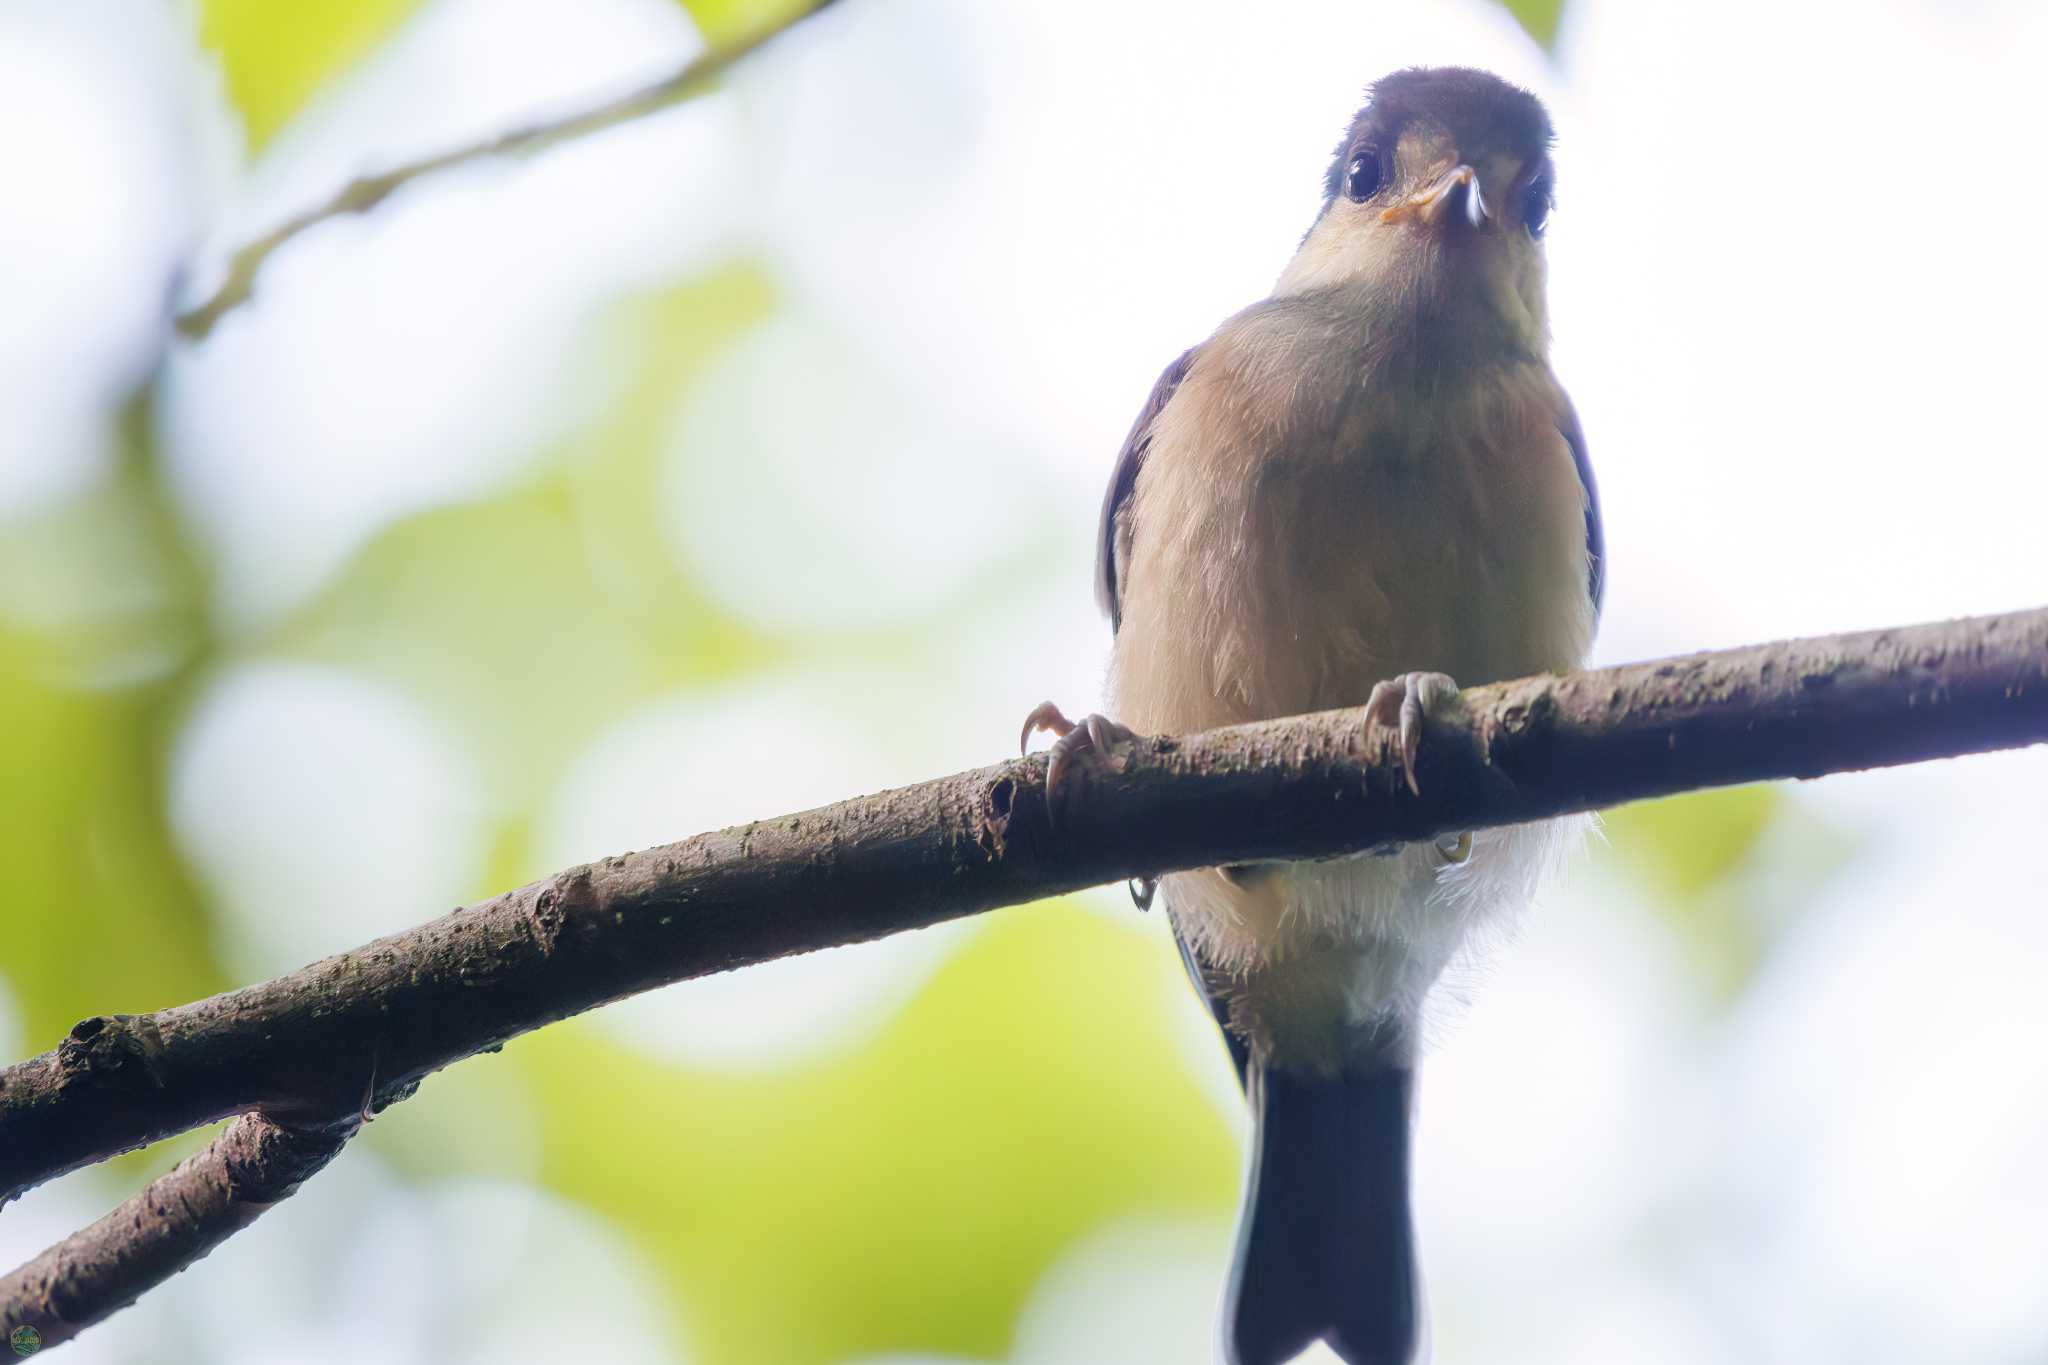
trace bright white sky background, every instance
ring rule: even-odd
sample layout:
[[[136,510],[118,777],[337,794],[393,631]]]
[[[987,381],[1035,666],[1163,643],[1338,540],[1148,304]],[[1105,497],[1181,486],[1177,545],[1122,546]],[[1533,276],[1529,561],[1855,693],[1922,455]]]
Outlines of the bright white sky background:
[[[943,582],[1057,541],[1060,566],[954,642],[952,676],[879,671],[850,690],[927,716],[916,744],[864,741],[846,678],[804,678],[623,716],[545,800],[537,854],[550,866],[837,797],[849,767],[879,786],[993,759],[1041,696],[1086,705],[1107,649],[1088,584],[1095,507],[1119,439],[1162,365],[1268,286],[1314,211],[1324,159],[1370,77],[1419,61],[1487,65],[1542,92],[1559,124],[1560,203],[1550,237],[1557,365],[1583,416],[1605,503],[1611,563],[1603,661],[2048,603],[2048,452],[2038,423],[2048,282],[2040,251],[2048,7],[2025,0],[1875,4],[1573,0],[1553,67],[1503,14],[1475,0],[1436,4],[850,0],[706,101],[530,161],[467,169],[305,237],[264,272],[257,301],[174,361],[162,416],[176,489],[220,556],[228,618],[253,631],[305,600],[375,531],[408,512],[504,487],[605,400],[603,373],[564,373],[565,343],[606,299],[763,243],[792,306],[734,353],[676,438],[731,447],[725,469],[680,468],[664,495],[674,551],[735,614],[776,625],[874,627],[915,617]],[[1799,921],[1731,1028],[1701,1040],[1672,961],[1682,949],[1589,876],[1542,906],[1433,1058],[1422,1093],[1420,1196],[1442,1359],[1504,1362],[2037,1361],[2047,1356],[2048,896],[2030,863],[2048,817],[2048,756],[2034,753],[1828,781],[1798,793],[1815,826],[1854,831],[1858,861]],[[696,41],[672,0],[440,0],[250,164],[188,23],[152,0],[10,0],[0,11],[0,519],[23,515],[101,476],[107,407],[143,363],[170,265],[197,233],[220,252],[349,177],[671,70]],[[334,672],[251,660],[219,677],[180,743],[176,820],[187,851],[247,929],[250,974],[287,968],[458,900],[483,853],[483,784],[404,699]],[[612,1323],[606,1360],[646,1358],[632,1257],[600,1223],[509,1183],[411,1199],[365,1156],[312,1183],[257,1257],[240,1243],[74,1348],[71,1360],[145,1359],[149,1312],[220,1313],[229,1269],[274,1285],[275,1315],[223,1327],[215,1362],[354,1359],[363,1312],[384,1315],[383,1358],[494,1359],[552,1325],[466,1309],[460,1294],[572,1274],[591,1287],[575,1333]],[[1218,1278],[1213,1241],[1137,1223],[1108,1229],[1046,1278],[1018,1363],[1198,1359]],[[732,1036],[734,1063],[792,1056],[850,1034],[913,988],[947,943],[928,936],[677,990],[612,1014],[633,1038]],[[100,1211],[60,1185],[0,1217],[0,1251],[17,1259]],[[445,1285],[490,1217],[522,1229],[495,1280]],[[332,919],[275,925],[258,909],[288,895],[332,902]],[[50,611],[48,593],[0,585],[0,612]],[[678,753],[731,770],[713,789],[678,777]],[[378,867],[334,866],[328,848],[386,847]],[[800,370],[806,402],[771,401]],[[358,777],[392,798],[345,800]],[[320,753],[281,751],[311,727]]]

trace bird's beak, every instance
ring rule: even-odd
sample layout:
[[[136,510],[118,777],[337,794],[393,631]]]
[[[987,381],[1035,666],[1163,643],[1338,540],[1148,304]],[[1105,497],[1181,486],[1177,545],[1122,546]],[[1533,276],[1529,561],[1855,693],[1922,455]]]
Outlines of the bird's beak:
[[[1477,171],[1470,164],[1459,164],[1446,172],[1431,185],[1383,211],[1382,220],[1391,223],[1417,218],[1431,227],[1462,206],[1462,215],[1471,227],[1478,228],[1490,219],[1492,212],[1484,200]]]

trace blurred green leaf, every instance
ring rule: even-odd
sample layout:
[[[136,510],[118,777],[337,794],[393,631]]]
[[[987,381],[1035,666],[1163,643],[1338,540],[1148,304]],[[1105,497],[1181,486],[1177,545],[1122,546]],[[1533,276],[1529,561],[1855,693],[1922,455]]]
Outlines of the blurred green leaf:
[[[1552,49],[1559,30],[1565,0],[1501,0],[1505,7],[1528,33],[1547,51]]]
[[[661,539],[654,486],[674,409],[706,364],[772,307],[773,292],[757,268],[740,264],[621,306],[599,328],[621,377],[600,421],[549,464],[538,480],[498,498],[425,512],[394,524],[364,548],[330,589],[286,625],[271,643],[279,652],[367,670],[406,688],[445,732],[462,739],[478,759],[502,818],[516,827],[578,749],[633,706],[660,694],[730,676],[774,657],[777,646],[725,617],[681,574]],[[508,827],[492,864],[502,874],[523,851],[523,835]]]
[[[230,97],[243,116],[252,149],[259,149],[331,78],[377,47],[417,8],[417,0],[201,0],[200,27],[201,43],[220,56]]]
[[[1782,792],[1775,785],[1757,784],[1706,791],[1625,806],[1608,813],[1604,820],[1612,842],[1637,872],[1662,895],[1679,898],[1696,896],[1738,869],[1748,859],[1783,804]]]
[[[105,484],[0,530],[0,791],[0,940],[0,968],[23,1011],[29,1047],[52,1047],[73,1023],[92,1014],[151,1010],[205,995],[225,986],[205,904],[174,846],[164,805],[168,751],[189,678],[211,647],[203,578],[161,488],[150,475],[147,396],[123,414],[121,460]]]
[[[1777,931],[1815,897],[1850,857],[1852,843],[1789,797],[1781,785],[1759,784],[1698,792],[1630,805],[1607,812],[1603,821],[1616,864],[1626,871],[1648,904],[1680,932],[1714,1000],[1725,1005],[1751,982]]]
[[[59,653],[25,635],[0,629],[0,770],[0,865],[8,869],[0,902],[0,969],[23,1012],[28,1045],[38,1050],[54,1046],[74,1022],[94,1014],[153,1010],[215,992],[227,984],[211,950],[211,924],[171,841],[164,817],[157,704],[153,689],[85,691],[53,681]]]
[[[1725,1003],[1735,998],[1752,977],[1767,947],[1762,925],[1744,902],[1738,875],[1753,856],[1784,800],[1777,786],[1758,784],[1695,793],[1625,806],[1605,814],[1607,838],[1651,905],[1680,933],[1712,999]]]
[[[21,1011],[27,1049],[48,1049],[78,1020],[97,1014],[151,1010],[212,994],[229,984],[215,948],[211,909],[174,846],[166,802],[168,755],[192,679],[214,650],[204,573],[155,471],[150,389],[145,388],[118,414],[117,463],[104,484],[0,529],[0,827],[0,946],[0,971]],[[132,1188],[210,1139],[200,1130],[115,1159],[95,1177]]]
[[[715,48],[799,15],[818,6],[821,0],[683,0],[684,6],[708,45]]]
[[[868,1353],[920,1351],[1000,1360],[1007,1352],[1016,1315],[1042,1274],[1075,1239],[1117,1215],[1229,1215],[1241,1157],[1220,1113],[1199,1090],[1175,1044],[1173,1011],[1195,1009],[1163,938],[1136,935],[1076,906],[1053,904],[995,914],[868,1048],[789,1070],[727,1074],[670,1065],[622,1046],[586,1023],[545,1030],[506,1049],[533,1077],[543,1117],[543,1170],[550,1185],[616,1220],[669,1274],[690,1359],[704,1365],[821,1365]]]

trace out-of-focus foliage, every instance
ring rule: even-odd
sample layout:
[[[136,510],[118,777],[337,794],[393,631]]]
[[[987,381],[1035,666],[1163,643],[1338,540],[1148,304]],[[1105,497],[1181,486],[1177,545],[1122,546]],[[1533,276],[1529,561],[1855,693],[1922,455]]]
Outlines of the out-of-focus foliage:
[[[88,1014],[157,1009],[222,987],[205,908],[172,846],[163,794],[167,746],[189,668],[207,642],[202,576],[146,460],[147,415],[139,404],[122,427],[131,451],[106,484],[0,530],[0,774],[0,867],[5,867],[9,912],[0,921],[0,961],[33,1038],[49,1042]]]
[[[372,50],[418,7],[419,0],[294,0],[286,5],[264,0],[202,0],[201,37],[206,46],[220,56],[231,98],[243,118],[251,147],[260,148],[330,79]]]
[[[1734,874],[1752,854],[1784,804],[1781,792],[1775,787],[1752,784],[1625,806],[1608,816],[1608,824],[1648,881],[1663,895],[1695,897]]]
[[[1191,1005],[1160,945],[1077,909],[1041,907],[1000,915],[959,951],[877,1040],[855,1052],[787,1070],[722,1075],[663,1066],[579,1027],[553,1030],[511,1045],[507,1055],[528,1070],[542,1111],[545,1177],[553,1187],[614,1218],[668,1270],[696,1359],[742,1365],[816,1365],[873,1352],[913,1349],[1001,1359],[1019,1307],[1059,1254],[1085,1232],[1118,1215],[1227,1214],[1238,1162],[1233,1137],[1174,1056],[1173,1011]]]
[[[571,753],[633,705],[679,687],[715,682],[778,657],[778,645],[725,618],[672,567],[657,527],[655,485],[672,415],[709,359],[774,305],[774,289],[756,266],[736,265],[622,305],[596,333],[619,369],[602,417],[526,484],[499,498],[427,512],[392,525],[360,553],[329,590],[283,628],[274,644],[281,652],[370,671],[405,689],[479,757],[500,810],[525,810],[543,794]],[[514,879],[546,870],[497,868]]]
[[[1564,9],[1564,0],[1502,0],[1503,4],[1530,35],[1546,49],[1552,48],[1556,41]]]
[[[31,1038],[49,1046],[75,1022],[92,1014],[149,1011],[209,993],[225,984],[212,956],[210,924],[168,840],[161,787],[162,692],[155,687],[82,690],[59,681],[59,650],[31,635],[0,630],[0,713],[7,717],[0,755],[7,777],[0,785],[0,866],[5,866],[11,910],[5,922],[5,972]]]
[[[1847,838],[1789,802],[1782,786],[1748,784],[1624,806],[1605,815],[1605,826],[1618,865],[1626,868],[1645,902],[1658,910],[1678,929],[1716,999],[1724,1003],[1741,994],[1767,950],[1774,932],[1844,864],[1853,846]]]
[[[220,59],[230,97],[240,113],[252,148],[260,149],[330,80],[372,51],[420,7],[420,0],[297,0],[285,5],[263,0],[201,0],[201,39]],[[694,23],[711,47],[735,40],[816,7],[820,0],[681,0]]]
[[[817,7],[821,0],[681,0],[685,8],[709,45],[714,47],[759,31],[783,19]]]

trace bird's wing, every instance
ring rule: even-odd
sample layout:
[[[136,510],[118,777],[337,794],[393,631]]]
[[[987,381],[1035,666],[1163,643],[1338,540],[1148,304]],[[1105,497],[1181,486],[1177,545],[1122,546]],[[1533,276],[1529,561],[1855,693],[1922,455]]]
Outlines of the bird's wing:
[[[1124,575],[1132,541],[1132,501],[1138,474],[1149,447],[1153,426],[1187,373],[1197,351],[1191,347],[1163,371],[1122,446],[1102,505],[1097,548],[1096,593],[1099,605],[1110,620],[1113,633],[1120,625]]]
[[[1123,443],[1102,505],[1097,548],[1096,591],[1099,604],[1110,620],[1113,632],[1120,626],[1123,594],[1133,535],[1133,496],[1140,468],[1148,451],[1153,427],[1189,369],[1199,348],[1191,348],[1173,361],[1160,376]],[[1176,923],[1173,933],[1191,984],[1211,1009],[1228,1045],[1242,1083],[1248,1057],[1244,1041],[1229,1030],[1227,1003],[1212,990],[1210,976]]]
[[[1246,1083],[1249,1054],[1246,1040],[1230,1028],[1227,1003],[1215,988],[1211,973],[1199,959],[1192,945],[1169,915],[1175,940],[1190,982],[1213,1014],[1226,1044],[1242,1085]]]
[[[1606,580],[1606,555],[1597,488],[1584,435],[1578,417],[1569,397],[1559,390],[1560,405],[1557,426],[1571,452],[1585,499],[1586,544],[1589,562],[1589,590],[1596,622],[1602,607]]]

